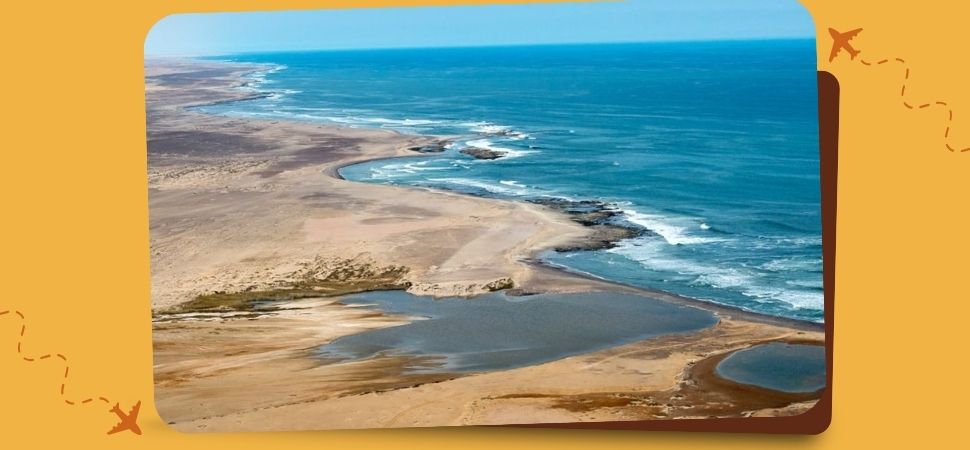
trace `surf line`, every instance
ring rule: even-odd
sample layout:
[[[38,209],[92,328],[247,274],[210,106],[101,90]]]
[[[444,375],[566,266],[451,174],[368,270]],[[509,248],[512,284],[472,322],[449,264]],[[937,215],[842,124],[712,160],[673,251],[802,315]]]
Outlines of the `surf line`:
[[[29,357],[24,348],[25,337],[27,329],[27,321],[25,316],[20,310],[0,310],[0,318],[11,318],[15,317],[19,318],[19,332],[17,340],[17,353],[25,363],[40,363],[43,361],[60,361],[63,368],[63,374],[60,381],[59,388],[59,394],[65,405],[76,406],[93,404],[97,401],[110,405],[110,400],[105,396],[75,397],[67,395],[67,389],[70,373],[70,367],[67,356],[61,353],[51,353],[37,354]]]
[[[900,91],[900,95],[903,106],[911,110],[919,110],[931,108],[942,108],[947,114],[946,125],[943,133],[944,147],[951,152],[970,152],[970,146],[959,149],[950,144],[950,136],[954,115],[954,109],[946,102],[941,100],[924,103],[911,103],[907,101],[906,92],[911,75],[911,69],[904,59],[896,57],[892,59],[887,58],[876,60],[868,60],[860,57],[858,61],[865,66],[870,67],[883,65],[889,63],[899,64],[904,69],[904,73]],[[833,45],[830,62],[834,59],[841,49],[846,49],[850,54],[850,60],[854,61],[860,52],[852,49],[848,42],[863,30],[861,28],[843,34],[831,28],[829,30],[833,38]]]

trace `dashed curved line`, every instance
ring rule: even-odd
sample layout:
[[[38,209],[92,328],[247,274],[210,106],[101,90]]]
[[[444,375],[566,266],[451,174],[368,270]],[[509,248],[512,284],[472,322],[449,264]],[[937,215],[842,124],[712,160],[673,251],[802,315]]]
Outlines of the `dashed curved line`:
[[[903,97],[902,104],[908,109],[925,109],[935,105],[948,108],[948,114],[947,123],[943,135],[945,148],[951,152],[970,152],[970,147],[959,149],[953,147],[949,142],[950,134],[952,128],[950,124],[953,120],[954,112],[947,102],[940,100],[934,102],[924,103],[917,105],[913,105],[905,100],[908,80],[910,80],[911,68],[906,66],[902,85],[900,89],[900,97]],[[873,63],[860,57],[859,62],[866,66],[881,65],[890,61],[890,59],[883,59]],[[906,65],[906,60],[896,57],[893,61]]]
[[[70,367],[67,363],[68,359],[67,356],[61,353],[48,353],[35,357],[25,355],[23,350],[23,345],[27,327],[25,315],[20,310],[4,310],[0,312],[0,316],[6,315],[12,312],[18,316],[22,322],[20,327],[19,338],[17,344],[17,353],[26,362],[38,362],[44,360],[56,358],[60,359],[64,364],[64,370],[62,380],[59,387],[59,392],[62,397],[66,395],[67,384],[70,372]],[[83,400],[74,400],[67,398],[62,398],[65,404],[70,405],[87,404],[92,403],[96,398],[90,397]],[[109,405],[111,401],[106,397],[100,395],[97,399]]]

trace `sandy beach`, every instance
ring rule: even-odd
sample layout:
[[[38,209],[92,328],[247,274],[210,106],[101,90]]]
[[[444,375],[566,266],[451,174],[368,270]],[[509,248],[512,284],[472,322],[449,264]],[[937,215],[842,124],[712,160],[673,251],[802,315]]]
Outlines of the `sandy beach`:
[[[537,253],[554,248],[574,248],[602,238],[602,230],[578,223],[562,212],[545,205],[475,197],[439,190],[356,183],[340,178],[338,168],[373,159],[420,155],[414,149],[440,144],[440,138],[406,135],[389,131],[208,115],[190,107],[268,95],[245,87],[247,74],[268,69],[263,66],[172,59],[149,61],[145,67],[156,403],[163,419],[181,431],[241,431],[467,425],[789,415],[801,413],[812,407],[819,393],[784,393],[731,382],[715,375],[714,365],[731,352],[761,343],[776,341],[822,345],[825,337],[820,325],[763,316],[675,296],[573,275],[536,262]],[[387,354],[362,360],[327,362],[313,356],[314,349],[342,336],[405,324],[415,319],[341,303],[341,295],[377,289],[403,289],[418,295],[469,297],[504,289],[520,293],[625,292],[710,311],[718,323],[699,332],[667,335],[525,367],[478,373],[412,370],[435,362],[416,357]]]

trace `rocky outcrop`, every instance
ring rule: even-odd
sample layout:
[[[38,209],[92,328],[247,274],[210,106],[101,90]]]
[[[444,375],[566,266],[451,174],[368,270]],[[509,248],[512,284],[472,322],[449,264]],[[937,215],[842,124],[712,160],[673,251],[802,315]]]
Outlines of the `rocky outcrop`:
[[[488,149],[476,147],[470,147],[463,149],[459,152],[468,155],[480,160],[492,160],[500,158],[506,156],[508,152],[499,151]]]
[[[592,229],[591,233],[584,239],[573,243],[556,247],[555,250],[562,252],[571,251],[607,249],[615,247],[617,242],[651,233],[647,229],[622,221],[623,213],[610,203],[597,200],[571,200],[559,198],[540,198],[529,201],[552,208],[567,214],[572,221]]]
[[[615,247],[619,241],[636,237],[645,234],[644,230],[612,224],[605,224],[603,225],[593,225],[588,227],[592,229],[592,233],[581,241],[555,247],[555,251],[559,252],[578,251],[610,249]]]
[[[413,151],[419,153],[440,153],[445,151],[450,143],[450,141],[445,140],[441,140],[429,144],[417,146],[409,147],[408,150]]]

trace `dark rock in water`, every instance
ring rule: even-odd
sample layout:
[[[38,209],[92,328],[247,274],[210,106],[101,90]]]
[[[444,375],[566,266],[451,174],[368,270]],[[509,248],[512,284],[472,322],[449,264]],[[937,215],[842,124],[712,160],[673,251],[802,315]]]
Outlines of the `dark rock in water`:
[[[569,245],[559,246],[554,249],[558,252],[600,250],[614,248],[619,241],[640,236],[648,232],[647,230],[613,224],[603,224],[587,226],[593,230],[592,234],[582,241]]]
[[[522,139],[529,136],[525,133],[502,127],[493,127],[495,128],[483,129],[478,130],[478,135],[489,136],[502,137],[506,137],[518,139]]]
[[[585,240],[568,245],[558,247],[554,250],[561,252],[571,251],[607,249],[615,247],[617,242],[650,233],[647,229],[620,220],[623,213],[611,204],[603,201],[595,200],[571,200],[559,198],[543,198],[529,200],[534,203],[543,205],[560,211],[568,215],[570,219],[594,230]]]
[[[561,211],[570,215],[573,220],[583,225],[589,226],[606,224],[615,222],[617,217],[622,216],[622,212],[606,202],[595,200],[570,200],[558,198],[543,198],[530,200],[531,202],[548,206]]]
[[[521,288],[513,288],[505,291],[505,296],[518,297],[523,297],[527,296],[536,295],[540,292],[528,291]]]
[[[434,143],[420,146],[409,147],[408,150],[420,153],[439,153],[443,152],[447,149],[448,141],[439,141]]]
[[[505,152],[475,147],[469,147],[459,151],[462,153],[473,157],[477,159],[484,160],[492,160],[500,158],[508,154]]]

